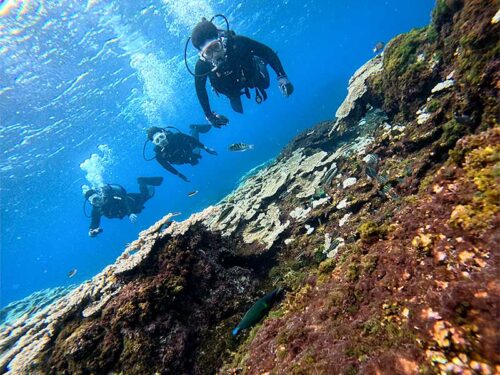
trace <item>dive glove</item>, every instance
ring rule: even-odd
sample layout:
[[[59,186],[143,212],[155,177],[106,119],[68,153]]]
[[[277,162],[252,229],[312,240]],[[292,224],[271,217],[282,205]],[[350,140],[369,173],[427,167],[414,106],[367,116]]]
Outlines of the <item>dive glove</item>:
[[[289,96],[293,93],[294,89],[294,88],[293,84],[289,81],[286,75],[285,75],[278,77],[278,85],[280,90],[285,97]]]
[[[219,128],[228,124],[229,123],[229,119],[226,117],[222,115],[217,114],[214,112],[213,111],[210,115],[206,116],[206,118],[212,125],[213,126]]]
[[[132,214],[129,215],[129,219],[132,224],[135,224],[137,221],[137,217],[138,219],[137,215],[132,213]]]
[[[88,235],[91,237],[95,237],[99,234],[103,232],[103,229],[99,227],[98,228],[92,229],[89,230]]]

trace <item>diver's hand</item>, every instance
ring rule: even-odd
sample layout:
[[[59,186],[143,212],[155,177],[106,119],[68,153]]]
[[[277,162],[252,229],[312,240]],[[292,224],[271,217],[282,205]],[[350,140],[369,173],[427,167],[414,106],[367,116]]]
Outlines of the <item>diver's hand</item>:
[[[285,97],[291,96],[290,95],[294,92],[294,88],[293,84],[289,81],[286,75],[285,75],[278,78],[278,85],[280,90]]]
[[[178,175],[182,180],[186,182],[190,182],[190,181],[187,177],[180,173]]]
[[[88,235],[91,237],[95,237],[99,234],[103,232],[103,229],[99,227],[98,228],[92,229],[89,230]]]
[[[129,215],[129,219],[132,224],[135,224],[137,221],[138,216],[137,215],[132,213],[132,214]]]
[[[206,116],[206,119],[210,122],[212,126],[219,128],[228,124],[229,123],[229,119],[226,117],[222,115],[217,114],[214,112],[213,111],[210,115]]]
[[[217,156],[218,154],[214,149],[207,147],[205,147],[205,151],[210,154],[213,155]]]

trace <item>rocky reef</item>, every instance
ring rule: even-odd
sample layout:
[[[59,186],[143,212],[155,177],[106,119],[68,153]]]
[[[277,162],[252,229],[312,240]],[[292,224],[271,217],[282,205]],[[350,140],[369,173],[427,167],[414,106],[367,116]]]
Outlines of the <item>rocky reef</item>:
[[[500,29],[495,2],[475,0],[438,0],[430,26],[395,37],[381,54],[359,68],[349,83],[348,95],[333,121],[325,121],[295,137],[274,162],[243,180],[239,188],[216,205],[177,223],[171,213],[140,235],[110,267],[33,316],[19,321],[0,331],[1,373],[24,374],[265,374],[491,374],[500,372],[498,311],[500,294],[499,273],[500,131],[498,127],[499,51]],[[276,287],[283,287],[286,295],[260,324],[234,338],[230,333],[254,301]]]

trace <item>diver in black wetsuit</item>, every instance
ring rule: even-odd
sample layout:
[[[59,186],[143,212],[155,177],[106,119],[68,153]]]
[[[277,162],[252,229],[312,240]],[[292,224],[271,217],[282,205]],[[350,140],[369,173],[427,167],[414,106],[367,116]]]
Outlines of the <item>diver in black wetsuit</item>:
[[[237,35],[230,31],[227,21],[224,17],[228,26],[227,31],[218,30],[214,24],[204,18],[192,31],[191,40],[194,47],[198,49],[200,57],[196,64],[194,76],[197,96],[207,119],[213,126],[218,127],[228,124],[228,119],[224,116],[212,112],[209,102],[206,86],[207,76],[215,92],[227,96],[234,111],[243,113],[241,98],[242,93],[250,99],[250,89],[255,89],[255,98],[258,104],[267,99],[267,95],[265,90],[269,88],[270,80],[267,64],[271,66],[277,75],[278,79],[278,85],[283,95],[287,97],[293,93],[294,89],[286,74],[278,56],[270,47],[246,37]]]
[[[140,188],[140,193],[127,193],[125,189],[121,186],[116,184],[106,184],[101,188],[88,190],[85,194],[85,199],[89,201],[92,205],[91,222],[89,232],[89,237],[95,237],[104,230],[100,227],[101,215],[112,219],[116,218],[123,219],[123,217],[128,216],[131,222],[135,223],[137,216],[144,208],[144,203],[154,195],[154,186],[160,186],[164,177],[140,177],[136,179]]]
[[[148,140],[154,144],[155,159],[169,172],[179,177],[186,182],[189,182],[188,178],[174,168],[171,164],[186,164],[197,165],[201,156],[200,150],[204,149],[208,154],[217,155],[216,151],[206,146],[199,141],[199,133],[205,133],[209,131],[211,127],[210,125],[190,125],[191,135],[185,134],[172,127],[166,129],[157,127],[152,127],[147,130],[147,134]]]

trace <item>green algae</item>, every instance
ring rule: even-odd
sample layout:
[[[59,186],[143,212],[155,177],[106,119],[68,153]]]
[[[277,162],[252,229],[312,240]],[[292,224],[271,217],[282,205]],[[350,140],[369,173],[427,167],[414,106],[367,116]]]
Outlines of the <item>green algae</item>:
[[[357,231],[362,241],[366,242],[371,240],[376,239],[382,238],[386,236],[390,230],[389,226],[385,225],[379,225],[372,221],[366,221],[358,227]]]
[[[465,156],[464,169],[468,178],[473,182],[478,192],[473,196],[471,204],[458,204],[453,211],[450,218],[450,224],[454,227],[472,231],[484,229],[488,227],[496,215],[500,212],[500,208],[498,202],[500,202],[500,192],[498,188],[498,182],[500,178],[500,146],[486,146],[471,151]]]

